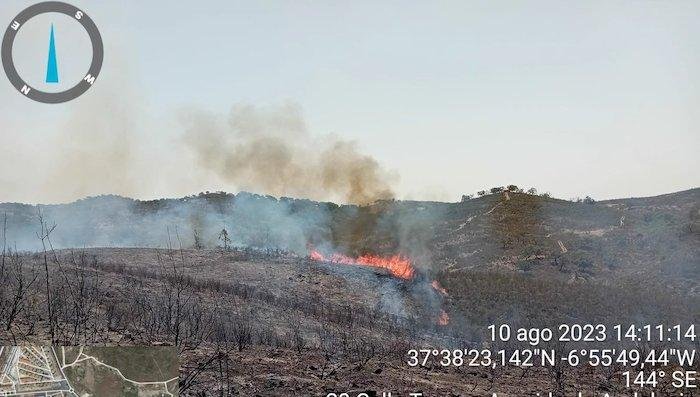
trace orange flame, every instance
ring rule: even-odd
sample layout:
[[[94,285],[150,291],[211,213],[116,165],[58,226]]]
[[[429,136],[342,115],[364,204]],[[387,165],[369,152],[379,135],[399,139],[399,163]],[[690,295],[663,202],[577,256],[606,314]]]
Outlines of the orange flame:
[[[410,260],[400,255],[394,255],[390,257],[383,257],[372,255],[363,255],[358,258],[354,258],[344,255],[338,253],[334,253],[327,257],[315,250],[312,250],[309,255],[309,258],[316,261],[320,261],[350,265],[358,265],[387,269],[393,276],[404,279],[412,279],[415,275],[415,270],[411,264]]]
[[[448,294],[445,288],[442,287],[437,280],[433,280],[431,284],[432,287],[437,291],[446,296],[448,296]]]
[[[323,256],[323,255],[316,251],[312,251],[309,255],[309,256],[312,260],[319,261],[324,261],[325,259]]]
[[[444,326],[449,324],[450,319],[448,314],[443,310],[441,310],[441,312],[439,316],[437,321],[438,325]]]

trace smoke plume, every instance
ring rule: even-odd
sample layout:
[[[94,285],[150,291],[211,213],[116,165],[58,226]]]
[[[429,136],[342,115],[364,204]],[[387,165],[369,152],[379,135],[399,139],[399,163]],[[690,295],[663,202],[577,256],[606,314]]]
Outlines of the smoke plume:
[[[315,136],[309,134],[298,107],[290,105],[268,108],[258,108],[251,106],[234,106],[226,123],[214,115],[195,112],[188,115],[184,120],[186,130],[184,140],[189,149],[195,154],[197,165],[214,174],[228,185],[233,185],[238,189],[256,191],[272,195],[302,197],[319,200],[329,200],[355,204],[364,204],[393,197],[392,185],[396,181],[396,177],[382,168],[374,158],[359,152],[356,144],[331,135]]]

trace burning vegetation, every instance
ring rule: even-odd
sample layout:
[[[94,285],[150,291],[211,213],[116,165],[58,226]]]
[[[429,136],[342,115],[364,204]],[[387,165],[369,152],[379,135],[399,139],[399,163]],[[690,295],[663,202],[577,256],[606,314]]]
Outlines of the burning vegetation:
[[[387,257],[383,257],[369,254],[363,255],[357,258],[353,258],[339,253],[333,253],[326,256],[316,250],[312,250],[309,254],[310,259],[317,261],[349,265],[365,266],[386,269],[395,277],[407,280],[413,279],[415,275],[415,269],[412,265],[410,260],[400,255],[395,255]]]
[[[355,258],[338,253],[333,253],[329,255],[325,255],[315,249],[311,249],[308,256],[313,261],[355,266],[364,266],[384,269],[389,271],[394,277],[404,280],[413,280],[416,276],[417,272],[410,259],[399,254],[386,257],[368,254]],[[444,297],[449,296],[445,288],[443,288],[437,280],[432,280],[431,286],[437,296]],[[450,321],[449,315],[441,308],[435,322],[439,325],[444,326],[448,325]]]
[[[433,280],[431,284],[434,290],[438,291],[440,293],[445,296],[448,296],[448,294],[445,288],[443,288],[437,280]]]
[[[450,319],[448,314],[443,310],[441,310],[437,320],[438,325],[444,326],[449,324]]]

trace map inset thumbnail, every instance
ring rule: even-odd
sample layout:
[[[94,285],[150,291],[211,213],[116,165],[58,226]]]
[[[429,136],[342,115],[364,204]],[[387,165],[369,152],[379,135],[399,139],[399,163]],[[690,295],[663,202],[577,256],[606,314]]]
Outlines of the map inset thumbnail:
[[[5,346],[0,348],[0,396],[46,397],[53,396],[77,397],[126,396],[168,397],[177,396],[178,380],[178,362],[176,349],[168,347],[54,347],[32,346]]]

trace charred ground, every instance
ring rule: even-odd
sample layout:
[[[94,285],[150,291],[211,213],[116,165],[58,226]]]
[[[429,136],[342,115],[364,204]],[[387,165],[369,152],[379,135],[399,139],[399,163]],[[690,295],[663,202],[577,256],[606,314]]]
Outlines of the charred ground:
[[[59,344],[176,344],[182,354],[180,389],[183,394],[233,392],[243,395],[317,394],[332,390],[419,390],[468,395],[492,391],[515,392],[526,378],[529,386],[594,389],[618,387],[602,373],[583,385],[574,372],[555,377],[552,373],[520,370],[480,371],[469,369],[408,369],[404,363],[406,349],[424,346],[453,347],[481,346],[486,325],[505,322],[528,326],[566,322],[624,323],[628,322],[699,323],[700,239],[697,215],[700,189],[651,198],[578,203],[511,191],[453,203],[384,201],[368,206],[348,206],[252,195],[206,194],[180,199],[143,202],[112,196],[85,199],[72,204],[40,207],[45,227],[37,221],[38,207],[16,204],[0,204],[0,213],[7,213],[7,248],[3,256],[0,337],[5,342]],[[341,252],[348,255],[401,253],[412,259],[418,273],[410,280],[397,279],[381,269],[312,261],[307,255],[309,247]],[[45,254],[39,238],[56,222]],[[218,234],[225,228],[231,236],[231,247],[223,248]],[[449,325],[436,324],[436,316],[443,309],[450,317]],[[435,279],[448,291],[446,296],[429,285]],[[40,248],[36,254],[14,249],[13,240],[26,250]]]

